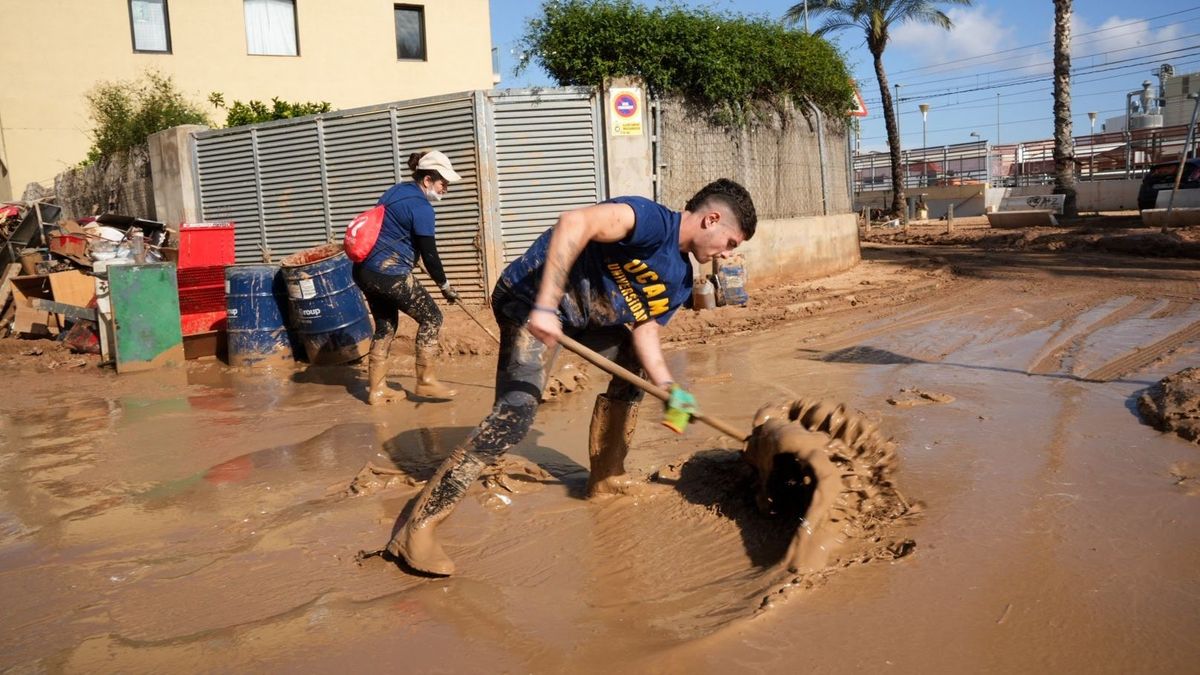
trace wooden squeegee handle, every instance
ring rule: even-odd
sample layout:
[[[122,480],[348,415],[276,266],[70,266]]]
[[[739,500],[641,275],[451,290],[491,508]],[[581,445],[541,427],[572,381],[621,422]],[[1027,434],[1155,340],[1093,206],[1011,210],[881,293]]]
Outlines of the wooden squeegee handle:
[[[593,365],[633,385],[664,402],[668,401],[670,395],[668,391],[650,382],[604,357],[566,335],[562,335],[557,339],[565,348],[586,360]],[[744,443],[749,439],[749,435],[739,430],[731,424],[717,418],[699,413],[693,415],[693,419],[708,425],[714,429]]]

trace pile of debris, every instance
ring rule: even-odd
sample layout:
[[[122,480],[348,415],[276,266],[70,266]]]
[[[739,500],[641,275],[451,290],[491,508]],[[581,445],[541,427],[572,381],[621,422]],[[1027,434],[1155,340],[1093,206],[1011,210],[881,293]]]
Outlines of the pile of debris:
[[[126,262],[158,262],[170,257],[169,241],[171,233],[162,223],[130,216],[110,214],[74,220],[61,218],[61,208],[47,201],[0,203],[0,338],[50,339],[62,342],[78,353],[100,354],[102,350],[98,308],[103,301],[107,266]]]

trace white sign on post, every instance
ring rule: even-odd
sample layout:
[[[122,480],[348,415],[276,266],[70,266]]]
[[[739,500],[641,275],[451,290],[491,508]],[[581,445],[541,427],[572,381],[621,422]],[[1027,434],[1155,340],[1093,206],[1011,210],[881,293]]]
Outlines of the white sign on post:
[[[612,125],[612,135],[617,136],[643,136],[641,91],[637,88],[621,87],[615,87],[610,90],[610,118]]]

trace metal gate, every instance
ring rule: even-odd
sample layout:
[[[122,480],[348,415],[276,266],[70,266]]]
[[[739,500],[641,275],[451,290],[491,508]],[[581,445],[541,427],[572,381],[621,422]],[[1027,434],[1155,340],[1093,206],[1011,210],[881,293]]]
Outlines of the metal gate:
[[[234,221],[237,262],[274,260],[303,249],[341,239],[344,226],[394,184],[409,177],[405,161],[410,152],[433,147],[446,153],[462,178],[436,207],[439,252],[449,279],[466,299],[483,300],[506,262],[520,254],[564,210],[597,202],[605,193],[597,97],[589,89],[571,88],[542,91],[467,92],[195,134],[193,157],[200,213],[205,221]]]
[[[540,93],[524,92],[501,93],[493,98],[492,119],[496,149],[496,171],[504,263],[519,257],[540,234],[552,225],[563,211],[595,204],[605,196],[600,116],[597,97],[586,89],[566,89]]]

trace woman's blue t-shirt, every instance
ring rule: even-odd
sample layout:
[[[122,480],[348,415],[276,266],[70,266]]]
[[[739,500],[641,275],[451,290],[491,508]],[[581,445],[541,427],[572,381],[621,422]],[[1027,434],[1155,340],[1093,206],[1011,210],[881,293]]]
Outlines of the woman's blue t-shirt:
[[[584,328],[639,323],[653,319],[665,325],[678,307],[683,305],[691,298],[693,272],[688,254],[679,250],[681,214],[643,197],[618,197],[604,203],[628,204],[635,213],[635,228],[624,240],[610,243],[592,241],[587,244],[571,268],[567,287],[559,307],[562,322],[565,327]],[[539,236],[524,255],[510,263],[502,274],[500,284],[523,302],[525,314],[536,298],[553,228]],[[514,320],[523,321],[525,316],[511,316]]]
[[[390,275],[404,275],[411,272],[415,264],[415,251],[413,242],[415,236],[435,236],[435,214],[432,206],[419,187],[413,181],[395,184],[381,196],[377,203],[385,206],[385,215],[376,244],[362,265],[373,271]]]

